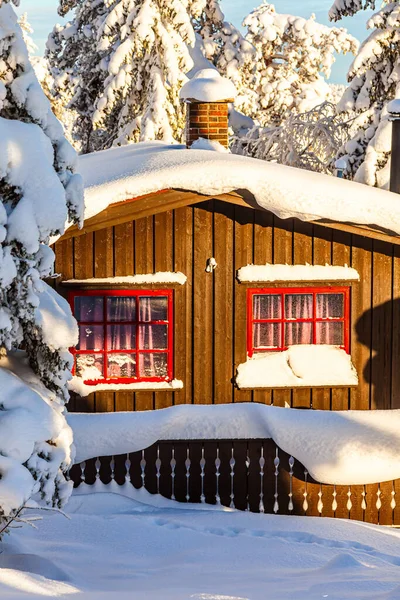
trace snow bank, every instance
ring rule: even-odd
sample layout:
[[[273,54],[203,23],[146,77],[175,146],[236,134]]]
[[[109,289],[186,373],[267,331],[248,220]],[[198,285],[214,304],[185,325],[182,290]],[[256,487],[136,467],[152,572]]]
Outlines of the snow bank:
[[[75,279],[67,280],[62,283],[71,284],[128,284],[126,285],[135,284],[148,284],[171,283],[176,283],[182,285],[186,283],[187,279],[186,275],[180,272],[157,272],[155,273],[142,274],[127,276],[100,278],[91,278],[83,280]]]
[[[91,385],[84,384],[84,381],[92,378],[87,374],[88,370],[86,369],[84,378],[75,376],[68,382],[68,390],[77,394],[82,397],[85,397],[92,393],[100,391],[117,391],[162,390],[177,390],[183,388],[183,383],[181,380],[175,379],[169,382],[165,381],[159,382],[136,382],[123,384],[119,383],[111,383]]]
[[[200,137],[192,143],[190,149],[195,150],[207,150],[225,153],[229,153],[230,150],[215,140],[211,140],[204,138]]]
[[[192,100],[210,103],[228,100],[233,100],[237,94],[235,86],[229,79],[222,77],[216,69],[210,68],[198,70],[193,77],[185,84],[182,87],[179,95],[181,100]]]
[[[159,440],[243,439],[272,438],[277,445],[304,465],[315,480],[328,484],[349,485],[373,483],[400,478],[400,410],[376,411],[321,411],[288,409],[252,403],[202,406],[182,405],[156,411],[86,414],[72,413],[68,415],[68,421],[73,430],[77,453],[76,463],[96,456],[119,455],[144,449]]]
[[[178,145],[172,146],[157,142],[149,143],[144,142],[84,155],[79,158],[79,169],[85,181],[85,219],[89,218],[99,213],[112,204],[166,189],[182,189],[212,196],[240,189],[249,191],[260,206],[281,218],[295,217],[304,221],[317,221],[321,219],[365,225],[373,225],[400,234],[400,204],[397,194],[326,175],[237,155],[188,149]]]
[[[339,281],[359,281],[359,275],[356,270],[347,266],[315,265],[311,265],[307,264],[303,265],[272,264],[258,265],[251,264],[239,269],[237,273],[237,279],[241,282],[288,282]]]
[[[70,484],[66,484],[60,469],[67,468],[71,461],[72,432],[65,420],[63,405],[52,393],[47,390],[30,369],[26,356],[22,351],[9,355],[0,362],[0,506],[6,516],[18,508],[35,493],[40,490],[46,503],[51,503],[55,492],[55,484],[61,488],[65,483],[64,490],[59,489],[61,500],[69,496]],[[31,473],[40,473],[40,477],[34,478]]]
[[[351,362],[351,357],[342,349],[336,346],[324,345],[298,345],[289,347],[287,351],[277,352],[262,352],[254,354],[254,356],[238,366],[237,371],[236,383],[239,388],[277,388],[281,387],[350,386],[359,384],[357,374]]]

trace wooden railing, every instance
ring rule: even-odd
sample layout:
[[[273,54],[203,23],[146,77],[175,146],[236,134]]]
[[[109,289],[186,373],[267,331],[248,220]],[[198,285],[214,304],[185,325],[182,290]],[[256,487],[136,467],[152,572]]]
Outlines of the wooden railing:
[[[124,455],[95,458],[72,467],[69,475],[76,488],[83,483],[90,485],[98,481],[107,484],[113,480],[121,486],[145,487],[149,492],[182,502],[202,502],[227,506],[238,509],[269,513],[335,517],[353,519],[386,525],[400,525],[400,480],[368,485],[335,486],[318,483],[312,479],[303,465],[277,447],[271,439],[264,440],[206,441],[161,441],[142,451]]]

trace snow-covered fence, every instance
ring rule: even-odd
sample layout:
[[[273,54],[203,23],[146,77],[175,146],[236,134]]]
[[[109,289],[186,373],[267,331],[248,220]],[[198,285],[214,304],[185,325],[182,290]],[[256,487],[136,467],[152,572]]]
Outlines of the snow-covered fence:
[[[136,488],[145,487],[149,492],[182,502],[199,502],[224,505],[233,508],[255,512],[348,518],[386,525],[400,525],[400,480],[364,485],[327,485],[316,482],[301,463],[283,451],[270,439],[258,440],[242,440],[160,441],[143,450],[123,455],[94,458],[76,465],[70,470],[70,476],[76,486],[92,486],[98,483],[109,485],[114,491],[116,484],[121,494],[128,493],[132,485]]]

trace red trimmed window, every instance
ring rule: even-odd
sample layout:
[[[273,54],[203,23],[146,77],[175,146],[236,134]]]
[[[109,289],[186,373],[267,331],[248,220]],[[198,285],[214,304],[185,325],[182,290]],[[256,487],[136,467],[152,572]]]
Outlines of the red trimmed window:
[[[73,312],[79,326],[79,343],[72,351],[75,359],[74,372],[88,384],[109,383],[129,383],[141,381],[153,382],[171,380],[173,376],[172,357],[172,291],[91,290],[70,292],[70,301]]]
[[[286,350],[290,345],[309,344],[322,344],[337,345],[349,352],[349,308],[350,304],[349,287],[325,287],[317,288],[310,287],[306,288],[248,289],[248,351],[249,357],[258,352]]]

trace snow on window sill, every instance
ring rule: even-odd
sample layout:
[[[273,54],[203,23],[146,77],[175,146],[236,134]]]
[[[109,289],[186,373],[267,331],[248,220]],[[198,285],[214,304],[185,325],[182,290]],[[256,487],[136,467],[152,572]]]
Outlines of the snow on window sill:
[[[260,265],[250,264],[237,270],[237,280],[242,283],[271,282],[320,282],[324,281],[329,282],[344,282],[359,281],[360,277],[356,270],[347,266],[317,265],[312,265],[308,264],[302,265],[272,264],[266,264]]]
[[[337,346],[325,345],[295,345],[282,352],[264,352],[256,354],[245,362],[239,365],[237,370],[236,383],[240,389],[313,387],[352,387],[358,385],[358,376],[349,356],[344,350]]]
[[[62,284],[73,285],[106,285],[110,286],[115,285],[139,285],[162,284],[175,284],[184,285],[188,278],[181,272],[157,272],[155,273],[141,274],[126,276],[98,278],[78,279],[72,279],[63,281]]]
[[[149,391],[178,390],[183,388],[183,382],[180,380],[174,379],[170,381],[152,382],[136,382],[124,384],[120,383],[101,383],[93,385],[87,385],[82,378],[74,376],[69,382],[68,385],[69,391],[77,394],[82,397],[85,397],[92,393],[100,391],[139,391],[144,390]]]

